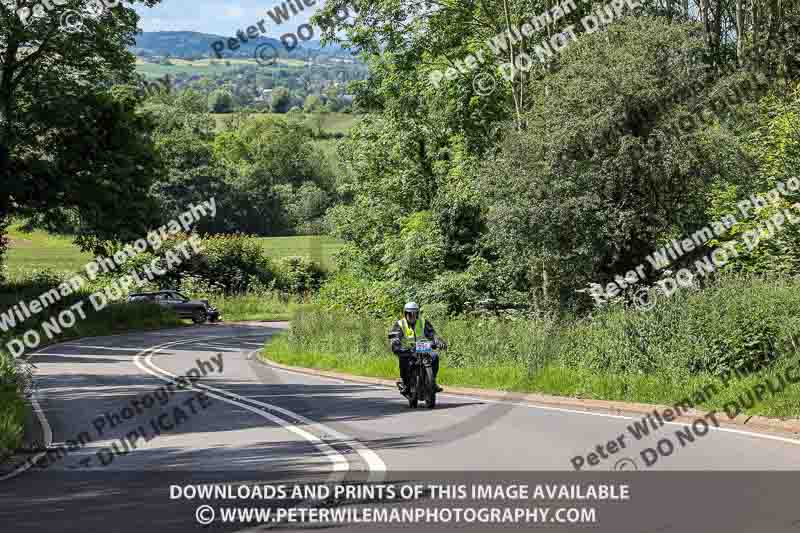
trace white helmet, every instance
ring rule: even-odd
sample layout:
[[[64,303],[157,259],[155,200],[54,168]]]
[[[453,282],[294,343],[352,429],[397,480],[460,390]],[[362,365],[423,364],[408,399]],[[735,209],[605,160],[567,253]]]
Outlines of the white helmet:
[[[420,309],[417,303],[413,302],[409,302],[405,304],[404,309],[404,313],[419,313]]]

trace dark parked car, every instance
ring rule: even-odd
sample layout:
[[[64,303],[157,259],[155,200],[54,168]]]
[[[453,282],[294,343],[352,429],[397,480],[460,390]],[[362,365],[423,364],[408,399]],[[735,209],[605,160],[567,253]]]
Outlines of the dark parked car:
[[[126,301],[131,302],[146,302],[155,303],[168,308],[174,310],[180,318],[190,318],[197,324],[205,323],[208,320],[215,322],[219,320],[221,316],[218,310],[210,305],[208,300],[192,300],[177,291],[171,290],[166,290],[162,291],[141,293],[131,293]]]

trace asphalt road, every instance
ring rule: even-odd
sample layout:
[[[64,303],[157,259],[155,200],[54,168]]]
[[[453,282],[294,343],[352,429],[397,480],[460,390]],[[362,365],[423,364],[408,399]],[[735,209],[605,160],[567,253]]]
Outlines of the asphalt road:
[[[637,441],[628,428],[637,418],[441,394],[436,409],[410,409],[396,390],[282,371],[258,361],[256,354],[284,324],[265,325],[214,325],[78,340],[45,348],[35,355],[37,396],[46,432],[52,435],[51,451],[61,449],[62,457],[42,456],[37,466],[21,463],[16,476],[0,481],[0,524],[14,522],[14,530],[115,531],[155,526],[160,531],[194,528],[192,502],[170,500],[166,485],[201,480],[254,480],[262,482],[303,475],[326,481],[346,480],[353,476],[380,482],[395,473],[442,472],[478,477],[498,471],[549,471],[568,480],[578,455],[584,459],[582,470],[605,475],[614,470],[749,470],[753,471],[794,470],[800,467],[800,443],[789,438],[695,425],[693,442],[675,435],[685,424],[669,424]],[[647,468],[641,452],[667,437],[675,450]],[[597,465],[586,464],[598,444],[608,458],[596,457]]]

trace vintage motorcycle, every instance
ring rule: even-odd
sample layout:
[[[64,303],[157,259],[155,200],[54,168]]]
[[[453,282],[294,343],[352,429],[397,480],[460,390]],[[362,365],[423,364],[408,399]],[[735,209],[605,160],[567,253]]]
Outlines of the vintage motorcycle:
[[[433,342],[426,339],[418,339],[414,344],[409,354],[400,355],[400,357],[407,357],[411,359],[409,371],[409,385],[406,397],[409,403],[410,408],[417,408],[419,401],[424,401],[427,407],[433,409],[436,404],[436,386],[434,378],[432,358],[438,354],[433,351]],[[393,339],[394,335],[390,334],[388,338]],[[400,382],[397,387],[402,391]]]

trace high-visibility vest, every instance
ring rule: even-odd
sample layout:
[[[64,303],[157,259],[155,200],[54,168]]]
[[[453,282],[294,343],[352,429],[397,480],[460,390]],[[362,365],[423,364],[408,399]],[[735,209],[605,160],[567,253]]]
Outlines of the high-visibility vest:
[[[404,336],[403,340],[405,345],[412,345],[417,340],[421,340],[425,338],[424,334],[425,326],[425,320],[421,318],[417,319],[414,329],[412,329],[405,318],[398,321]]]

